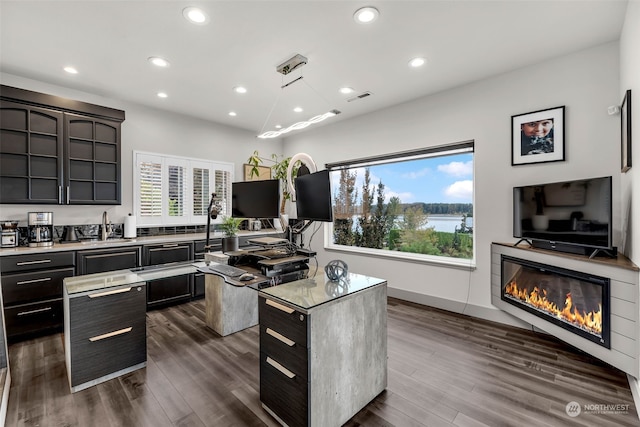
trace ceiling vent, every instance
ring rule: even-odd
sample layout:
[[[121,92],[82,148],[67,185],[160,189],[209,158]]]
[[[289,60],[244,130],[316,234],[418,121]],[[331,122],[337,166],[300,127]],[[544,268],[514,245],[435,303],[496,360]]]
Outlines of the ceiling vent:
[[[346,102],[350,102],[365,98],[371,95],[372,95],[372,93],[367,91],[346,100],[348,101]]]

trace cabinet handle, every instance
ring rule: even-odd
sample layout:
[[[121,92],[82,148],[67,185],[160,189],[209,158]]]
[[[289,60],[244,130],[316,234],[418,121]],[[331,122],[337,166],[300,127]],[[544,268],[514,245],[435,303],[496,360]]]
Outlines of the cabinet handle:
[[[132,327],[129,327],[108,333],[93,337],[89,338],[89,342],[94,342],[98,341],[115,336],[124,334],[130,332],[132,329]]]
[[[273,307],[277,309],[285,312],[288,314],[294,313],[292,312],[296,311],[293,309],[278,303],[272,300],[268,299],[266,299],[266,304]]]
[[[50,281],[53,279],[50,277],[46,277],[48,278],[42,278],[38,279],[28,280],[16,282],[17,285],[22,285],[36,283]]]
[[[46,259],[44,260],[27,261],[21,262],[17,262],[16,265],[18,266],[29,265],[46,263],[50,263],[51,261],[50,259]]]
[[[266,328],[266,333],[277,339],[287,345],[291,347],[295,345],[295,341],[293,341],[275,331],[270,328]]]
[[[47,311],[52,310],[52,307],[47,307],[45,308],[39,309],[23,312],[18,313],[17,316],[22,316],[27,315],[34,314]]]
[[[89,298],[95,298],[107,296],[116,294],[121,293],[129,292],[132,288],[133,287],[129,287],[127,288],[123,288],[104,292],[92,294],[88,295]]]
[[[176,244],[163,244],[162,248],[170,248],[177,247],[180,245]]]
[[[66,189],[66,203],[69,204],[70,202],[70,186],[67,186]]]
[[[288,378],[293,379],[296,375],[292,372],[283,366],[279,363],[269,357],[267,357],[266,362],[279,371],[288,377]]]
[[[138,253],[134,251],[130,251],[128,252],[107,253],[105,254],[87,255],[86,258],[89,259],[100,258],[116,256],[120,256],[133,254],[135,255]]]
[[[60,184],[59,189],[58,200],[58,204],[62,204],[62,187]]]

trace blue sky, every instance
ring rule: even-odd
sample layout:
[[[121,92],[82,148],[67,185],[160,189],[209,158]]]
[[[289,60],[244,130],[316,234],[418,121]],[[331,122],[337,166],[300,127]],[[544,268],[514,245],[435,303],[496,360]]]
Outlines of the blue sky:
[[[380,180],[385,186],[386,202],[393,196],[399,197],[402,203],[424,202],[429,203],[472,203],[473,175],[473,156],[470,152],[461,154],[388,164],[370,166],[371,186],[376,186]],[[356,186],[360,196],[364,175],[364,168],[351,170],[357,172],[357,181]],[[337,183],[332,183],[333,192],[337,187]]]

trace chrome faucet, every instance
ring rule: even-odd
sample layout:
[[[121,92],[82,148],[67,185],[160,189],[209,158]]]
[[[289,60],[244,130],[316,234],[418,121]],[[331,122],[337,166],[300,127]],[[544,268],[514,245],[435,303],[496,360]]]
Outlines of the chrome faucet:
[[[101,239],[102,240],[107,240],[109,236],[112,232],[112,226],[109,222],[108,220],[107,211],[104,211],[102,217]]]

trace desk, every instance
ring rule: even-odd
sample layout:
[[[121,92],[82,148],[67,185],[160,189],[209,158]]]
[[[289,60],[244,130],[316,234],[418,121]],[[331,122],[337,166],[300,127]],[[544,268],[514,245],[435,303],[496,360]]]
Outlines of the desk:
[[[319,274],[312,278],[300,280],[260,290],[260,399],[264,408],[282,424],[290,426],[338,426],[345,423],[387,387],[387,285],[386,280],[349,273],[347,279],[336,283]]]

